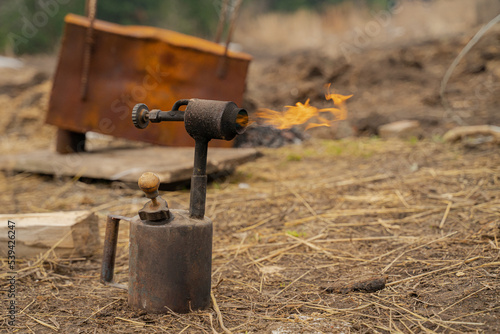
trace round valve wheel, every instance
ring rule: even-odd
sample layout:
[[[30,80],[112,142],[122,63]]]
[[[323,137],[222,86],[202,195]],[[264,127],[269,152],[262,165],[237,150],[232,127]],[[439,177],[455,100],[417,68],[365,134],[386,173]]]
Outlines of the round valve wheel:
[[[149,112],[148,106],[142,103],[141,103],[135,105],[132,111],[132,120],[135,127],[141,129],[145,129],[149,124],[149,120],[148,116]]]

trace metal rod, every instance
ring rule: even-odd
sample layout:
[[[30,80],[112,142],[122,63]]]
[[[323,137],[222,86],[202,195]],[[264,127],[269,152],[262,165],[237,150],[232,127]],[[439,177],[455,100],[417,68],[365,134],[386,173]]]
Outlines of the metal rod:
[[[197,139],[195,143],[194,165],[193,174],[191,180],[190,203],[190,208],[189,210],[191,218],[199,219],[203,219],[205,212],[206,194],[207,182],[206,167],[207,163],[208,143],[207,139],[201,138],[203,139]]]
[[[88,82],[90,70],[90,66],[92,53],[94,44],[94,22],[96,17],[97,5],[97,0],[86,0],[86,14],[89,20],[89,26],[86,32],[85,43],[84,47],[82,71],[81,76],[81,100],[87,100],[88,90]]]
[[[220,79],[226,76],[227,67],[228,53],[229,47],[231,42],[235,27],[235,23],[236,23],[240,7],[242,3],[242,0],[235,0],[236,2],[230,20],[230,22],[226,39],[224,55],[219,63],[217,74]]]
[[[165,112],[163,111],[159,112],[158,116],[158,120],[155,122],[170,121],[184,121],[184,111],[176,110],[170,110],[172,111]]]
[[[120,218],[117,218],[112,216],[108,216],[106,226],[102,265],[101,278],[101,283],[112,283],[114,274],[115,261],[116,255],[116,249],[117,243]]]
[[[221,8],[221,11],[215,37],[215,43],[219,43],[221,39],[225,24],[229,2],[229,0],[223,0]]]

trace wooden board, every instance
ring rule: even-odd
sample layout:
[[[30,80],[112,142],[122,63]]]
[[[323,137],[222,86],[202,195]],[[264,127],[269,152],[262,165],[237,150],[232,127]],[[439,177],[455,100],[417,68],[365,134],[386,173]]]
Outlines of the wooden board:
[[[148,171],[158,174],[163,184],[185,181],[190,179],[192,172],[194,157],[194,148],[162,147],[149,147],[145,148],[121,149],[106,150],[62,155],[48,150],[5,156],[0,157],[0,169],[21,172],[30,172],[40,174],[71,176],[77,175],[88,178],[97,179],[116,180],[127,182],[136,183],[141,174]],[[255,149],[209,148],[208,152],[207,173],[209,174],[233,170],[237,165],[256,159],[259,154]]]
[[[42,213],[18,214],[4,214],[0,215],[0,255],[6,258],[8,249],[7,245],[10,240],[15,240],[15,254],[16,258],[29,258],[48,251],[53,247],[55,252],[58,256],[70,257],[76,257],[89,256],[95,253],[100,247],[98,221],[97,216],[89,211],[70,211],[66,212]],[[9,238],[10,234],[14,239]]]

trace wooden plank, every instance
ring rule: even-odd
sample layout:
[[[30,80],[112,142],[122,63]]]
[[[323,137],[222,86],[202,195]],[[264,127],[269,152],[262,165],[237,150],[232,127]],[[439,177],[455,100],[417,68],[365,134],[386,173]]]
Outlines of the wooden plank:
[[[488,141],[486,142],[500,143],[500,127],[491,125],[477,125],[473,126],[463,126],[454,128],[450,130],[443,136],[443,140],[450,142],[454,142],[465,138],[469,136],[474,137],[492,137],[489,139],[484,139]]]
[[[0,156],[0,169],[12,171],[65,176],[72,176],[79,175],[86,178],[97,179],[117,180],[125,182],[136,183],[141,174],[148,171],[154,172],[160,176],[161,181],[165,184],[189,180],[192,172],[194,157],[194,149],[182,147],[148,147],[144,148],[124,149],[114,149],[62,155],[48,150],[12,155]],[[210,147],[208,151],[207,172],[209,174],[226,171],[230,171],[240,164],[256,159],[259,154],[256,150],[251,148],[242,149],[214,148]]]
[[[98,221],[97,216],[89,211],[70,211],[66,212],[42,213],[18,214],[4,214],[0,215],[0,254],[3,258],[7,256],[7,247],[9,239],[8,234],[9,228],[7,223],[10,219],[14,224],[15,238],[15,254],[17,259],[33,257],[41,253],[44,253],[57,244],[55,251],[58,256],[66,256],[76,257],[89,256],[95,253],[100,247]]]

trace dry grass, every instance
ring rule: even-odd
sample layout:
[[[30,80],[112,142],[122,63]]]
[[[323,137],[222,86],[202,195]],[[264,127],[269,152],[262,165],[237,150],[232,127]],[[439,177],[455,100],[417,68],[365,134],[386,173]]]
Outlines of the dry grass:
[[[81,260],[58,259],[51,253],[37,260],[20,260],[19,267],[17,333],[69,332],[92,333],[169,332],[176,333],[207,332],[273,332],[277,333],[386,332],[418,333],[423,332],[499,332],[500,305],[498,301],[500,197],[500,160],[497,147],[486,147],[475,150],[433,142],[410,142],[361,139],[340,141],[313,141],[304,145],[264,151],[265,156],[258,161],[240,167],[234,175],[213,184],[208,192],[207,213],[215,223],[212,308],[190,314],[153,315],[128,309],[125,291],[98,284],[100,258]],[[120,184],[83,183],[77,180],[55,180],[40,176],[17,174],[4,177],[0,185],[4,203],[3,212],[47,211],[92,208],[104,219],[108,213],[131,215],[145,202],[139,191]],[[334,284],[344,284],[372,275],[388,275],[386,289],[373,293],[330,294],[324,290]],[[127,236],[125,228],[119,240],[117,281],[127,281]],[[188,191],[163,193],[172,208],[187,208]],[[5,306],[0,315],[5,322]],[[238,187],[245,182],[250,187]]]
[[[500,332],[499,274],[500,176],[500,154],[497,146],[480,146],[474,149],[432,141],[386,141],[365,138],[339,141],[313,141],[276,150],[265,149],[263,159],[239,167],[235,174],[212,184],[208,192],[207,214],[215,223],[211,308],[190,314],[151,315],[128,308],[126,291],[99,284],[100,254],[90,259],[62,259],[49,252],[36,259],[18,259],[17,292],[17,326],[9,330],[19,333],[212,333],[216,332],[251,333],[405,333]],[[136,186],[115,182],[85,182],[81,179],[1,172],[0,180],[0,213],[47,212],[65,210],[91,209],[100,217],[103,227],[107,214],[133,216],[146,200]],[[53,145],[54,129],[43,124],[43,111],[46,107],[50,82],[45,82],[28,89],[20,88],[9,96],[0,94],[0,101],[9,106],[0,121],[1,141],[0,154],[46,148]],[[366,89],[373,95],[380,82],[387,82],[388,102],[384,104],[359,91],[356,95],[363,104],[351,109],[353,114],[367,112],[374,106],[388,114],[413,113],[412,106],[422,99],[424,86],[433,87],[428,81],[416,81],[412,87],[381,77]],[[370,276],[387,276],[386,289],[373,293],[349,292],[345,294],[328,293],[332,286],[344,285]],[[116,276],[119,283],[126,283],[128,266],[128,235],[125,223],[119,237]],[[255,85],[274,94],[272,89],[298,83],[299,79],[285,76],[291,67],[284,63],[276,74],[279,80]],[[189,192],[185,191],[162,193],[172,208],[188,208]],[[364,82],[371,75],[357,71],[345,73],[348,81]],[[6,331],[6,298],[1,298],[0,332]],[[6,261],[1,259],[2,297],[6,288]],[[490,108],[481,108],[496,120],[492,93]],[[375,62],[374,69],[384,73],[393,71]],[[469,99],[463,90],[457,90],[461,100]],[[323,99],[322,82],[315,91]],[[425,117],[436,115],[425,106]],[[467,89],[475,86],[464,80]],[[485,80],[482,75],[473,82]]]

